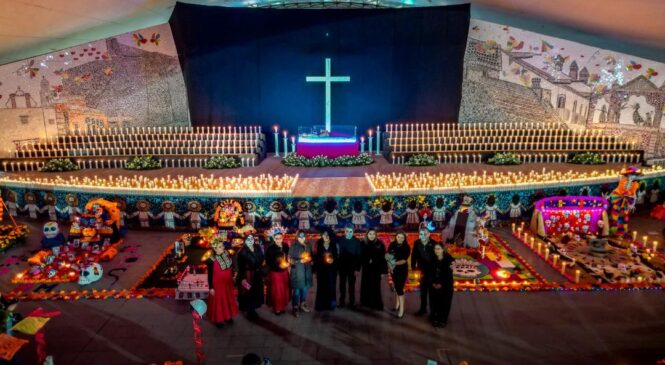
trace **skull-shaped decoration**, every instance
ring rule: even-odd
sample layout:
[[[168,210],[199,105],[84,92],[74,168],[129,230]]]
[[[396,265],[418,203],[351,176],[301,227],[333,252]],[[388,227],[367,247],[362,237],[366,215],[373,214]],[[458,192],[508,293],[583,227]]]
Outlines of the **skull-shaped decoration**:
[[[570,224],[568,223],[564,223],[563,227],[566,232],[570,230]]]
[[[566,218],[568,218],[570,213],[568,212],[570,211],[564,211],[563,214],[564,218],[568,219]]]
[[[80,273],[79,278],[78,285],[87,285],[100,280],[103,274],[103,270],[100,264],[96,263],[92,263],[83,267]]]
[[[469,278],[474,278],[478,277],[481,273],[479,267],[479,263],[475,261],[466,259],[458,259],[453,262],[453,275],[455,276]]]
[[[43,229],[43,233],[46,238],[49,239],[55,238],[59,233],[60,232],[59,227],[57,222],[48,222],[44,224]]]
[[[586,234],[588,232],[589,228],[589,226],[587,225],[583,225],[582,227],[582,231]]]
[[[47,276],[49,279],[54,277],[57,273],[57,270],[52,268],[53,269],[48,270],[47,275]]]
[[[591,215],[587,213],[587,214],[584,215],[584,219],[586,222],[590,222],[591,220]]]

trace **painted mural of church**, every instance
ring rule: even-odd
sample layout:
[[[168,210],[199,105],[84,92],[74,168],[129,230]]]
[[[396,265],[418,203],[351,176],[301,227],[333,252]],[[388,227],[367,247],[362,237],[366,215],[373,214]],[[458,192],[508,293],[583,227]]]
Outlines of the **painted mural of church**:
[[[581,127],[604,130],[607,134],[616,135],[620,134],[642,145],[648,157],[665,156],[665,121],[662,114],[665,109],[665,65],[656,62],[497,24],[471,19],[465,59],[462,104],[460,114],[460,122],[485,121],[532,122],[563,122],[574,128]]]
[[[5,154],[15,146],[30,142],[36,138],[45,138],[83,131],[92,128],[109,128],[190,125],[185,84],[169,25],[164,24],[133,32],[0,66],[0,126],[6,133],[0,134],[0,154]]]

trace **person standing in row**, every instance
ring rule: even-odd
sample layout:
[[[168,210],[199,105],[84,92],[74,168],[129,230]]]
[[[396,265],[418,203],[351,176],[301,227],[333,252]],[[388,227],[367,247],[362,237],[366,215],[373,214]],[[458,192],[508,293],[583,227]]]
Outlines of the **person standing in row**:
[[[296,243],[289,249],[289,260],[291,265],[290,276],[290,280],[292,292],[293,315],[298,317],[300,312],[310,313],[310,310],[306,303],[308,289],[312,286],[312,253],[311,249],[307,244],[305,231],[300,230],[296,232]]]
[[[258,317],[256,310],[264,304],[264,275],[263,266],[264,258],[263,247],[255,239],[254,235],[250,235],[245,238],[244,246],[238,251],[237,261],[238,273],[237,277],[238,299],[240,310],[247,312],[247,316],[251,319]]]
[[[317,280],[317,288],[315,304],[315,310],[319,311],[334,310],[336,306],[336,293],[338,248],[334,239],[334,235],[327,231],[323,231],[320,238],[317,242],[316,251],[314,257],[314,268],[316,272]]]
[[[430,239],[430,233],[426,228],[422,227],[419,231],[419,238],[414,242],[411,261],[411,269],[420,271],[420,309],[415,313],[418,317],[427,313],[428,297],[428,292],[430,288],[429,273],[430,266],[433,256],[433,247],[436,242]]]
[[[373,229],[369,229],[363,244],[362,255],[361,297],[360,298],[362,306],[375,310],[383,310],[383,305],[381,293],[381,283],[382,275],[387,272],[387,266],[385,258],[386,249],[383,243],[377,237],[377,232]]]
[[[406,233],[403,231],[398,231],[395,236],[395,240],[389,245],[388,254],[391,255],[394,262],[394,266],[391,270],[392,279],[396,294],[395,309],[398,318],[403,318],[405,301],[404,292],[404,288],[408,274],[408,260],[411,253],[411,250],[406,241]]]
[[[450,254],[446,252],[444,245],[441,243],[434,243],[433,248],[434,256],[431,263],[429,276],[431,285],[430,300],[431,318],[432,324],[436,327],[442,328],[446,326],[450,311],[454,289],[453,286],[453,278],[452,265],[454,260]]]
[[[207,301],[208,308],[207,312],[209,320],[219,327],[223,326],[224,322],[231,323],[238,312],[238,308],[233,283],[233,261],[229,253],[225,248],[222,238],[215,238],[212,242],[212,247],[213,253],[206,262],[208,274],[209,295]]]
[[[289,274],[288,270],[289,266],[288,258],[289,248],[284,242],[284,234],[278,231],[272,234],[272,244],[266,250],[265,256],[268,269],[268,304],[272,307],[273,311],[276,315],[280,315],[284,313],[290,300]]]
[[[345,227],[345,236],[339,239],[339,255],[338,266],[340,281],[340,299],[337,305],[341,308],[345,307],[345,302],[348,288],[349,304],[350,309],[355,307],[355,290],[356,276],[360,269],[361,265],[362,243],[353,235],[354,231],[352,226]]]

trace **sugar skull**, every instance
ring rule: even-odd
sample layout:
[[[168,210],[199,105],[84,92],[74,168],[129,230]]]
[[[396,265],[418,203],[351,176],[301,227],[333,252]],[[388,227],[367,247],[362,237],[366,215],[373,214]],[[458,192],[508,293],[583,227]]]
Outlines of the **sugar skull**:
[[[49,239],[55,238],[60,232],[59,227],[57,222],[52,222],[52,221],[44,224],[43,229],[43,233],[46,238]]]
[[[589,226],[585,224],[585,225],[582,226],[582,229],[583,233],[586,233],[584,234],[588,233],[589,227]]]
[[[569,231],[570,229],[570,224],[566,222],[566,223],[563,224],[563,227],[564,231]]]
[[[590,222],[591,220],[591,215],[588,213],[584,215],[584,219],[586,222]]]
[[[103,274],[103,270],[100,264],[96,263],[92,263],[83,267],[80,273],[79,278],[78,285],[87,285],[95,282],[101,279]]]
[[[564,218],[568,219],[566,218],[568,218],[570,213],[568,212],[570,211],[564,211],[563,214]]]

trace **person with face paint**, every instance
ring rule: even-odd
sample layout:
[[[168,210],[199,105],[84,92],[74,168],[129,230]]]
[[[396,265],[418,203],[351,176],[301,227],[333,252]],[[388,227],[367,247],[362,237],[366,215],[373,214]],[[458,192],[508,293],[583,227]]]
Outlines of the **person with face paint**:
[[[362,243],[353,235],[354,231],[350,225],[345,228],[345,236],[338,240],[339,255],[338,266],[340,282],[340,299],[337,305],[342,309],[346,304],[345,302],[348,289],[349,303],[349,308],[355,307],[355,290],[356,276],[361,267]]]
[[[330,310],[334,310],[336,306],[336,293],[338,250],[337,245],[334,239],[335,237],[331,230],[321,232],[321,237],[317,242],[316,253],[314,257],[314,268],[316,272],[317,280],[317,288],[315,304],[315,310],[319,311]]]
[[[397,310],[397,317],[402,318],[404,314],[404,305],[405,301],[404,294],[404,288],[408,274],[408,259],[411,253],[411,250],[406,241],[406,233],[403,231],[398,231],[395,236],[395,240],[388,246],[388,253],[394,258],[394,267],[390,268],[396,294],[395,312]]]
[[[238,298],[240,309],[247,312],[248,318],[254,318],[258,317],[256,310],[264,304],[264,274],[263,269],[264,257],[263,248],[253,235],[250,235],[245,238],[244,246],[239,250],[237,258],[238,273],[237,278]]]
[[[312,262],[313,260],[311,247],[307,244],[305,231],[299,230],[296,234],[296,241],[289,250],[289,260],[291,265],[290,276],[290,281],[292,292],[292,297],[293,315],[298,317],[300,312],[310,313],[310,310],[306,303],[308,289],[312,286]]]
[[[431,321],[434,326],[442,328],[446,326],[450,311],[453,294],[453,278],[452,265],[454,260],[451,255],[447,253],[442,243],[435,243],[433,246],[433,256],[430,268],[429,276],[431,285],[430,297]]]
[[[362,265],[361,288],[361,295],[360,299],[363,306],[374,310],[383,310],[383,305],[381,293],[381,283],[382,275],[387,272],[387,264],[385,258],[386,249],[383,243],[377,237],[377,232],[373,229],[369,229],[366,235],[362,248]]]
[[[207,261],[209,292],[207,303],[208,308],[207,312],[209,320],[219,327],[223,326],[224,322],[231,323],[238,312],[238,308],[234,291],[233,278],[233,261],[229,253],[224,246],[224,242],[220,239],[213,239],[212,246],[213,253]]]
[[[290,300],[290,291],[289,274],[288,270],[290,266],[289,261],[289,247],[284,242],[284,234],[278,231],[272,235],[272,244],[266,250],[265,256],[268,269],[267,283],[268,289],[268,305],[272,307],[273,311],[276,315],[280,315],[284,313]]]
[[[419,316],[427,313],[428,293],[430,285],[428,275],[433,255],[433,247],[436,242],[430,239],[430,232],[424,227],[419,230],[419,238],[414,243],[412,252],[411,265],[412,270],[418,270],[420,273],[420,308],[415,314]]]

